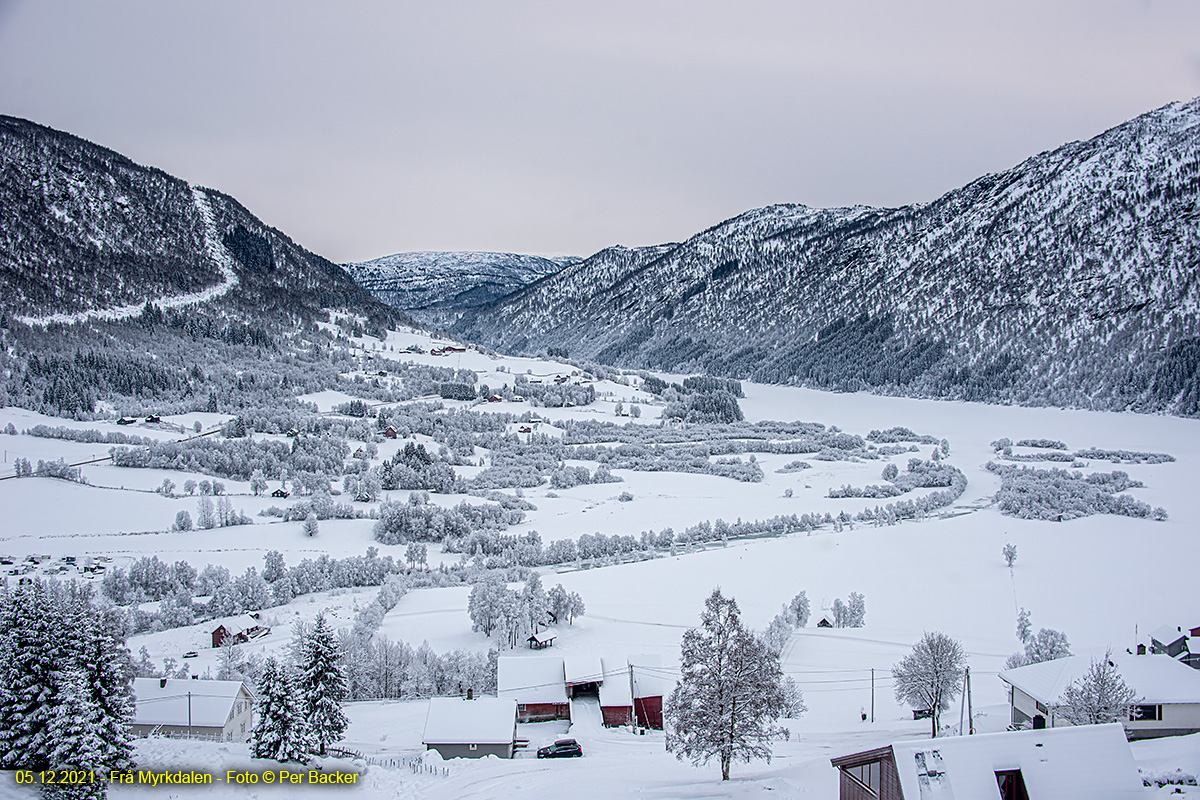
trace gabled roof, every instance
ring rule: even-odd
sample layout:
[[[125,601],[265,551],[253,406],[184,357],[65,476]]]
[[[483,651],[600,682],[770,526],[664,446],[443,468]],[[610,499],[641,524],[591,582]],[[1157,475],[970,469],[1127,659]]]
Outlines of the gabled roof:
[[[234,616],[223,618],[211,621],[207,626],[207,630],[211,632],[216,632],[221,626],[225,627],[226,631],[235,634],[252,628],[261,626],[261,622],[248,614],[242,614]]]
[[[422,744],[506,744],[514,742],[516,722],[516,701],[509,699],[483,697],[472,700],[457,698],[430,698]]]
[[[601,707],[632,707],[632,699],[627,659],[604,657],[601,661],[604,679],[600,685],[599,694],[599,699]]]
[[[996,771],[1020,769],[1030,798],[1087,798],[1091,800],[1122,800],[1146,797],[1123,728],[1119,723],[1109,724],[929,739],[896,743],[891,746],[905,799],[920,800],[927,797],[948,798],[955,800],[994,800],[998,797]]]
[[[1132,656],[1125,654],[1112,654],[1111,659],[1123,680],[1137,695],[1140,701],[1147,704],[1176,703],[1200,703],[1200,670],[1195,670],[1166,655],[1152,655]],[[1087,672],[1093,660],[1087,656],[1071,656],[1002,671],[998,674],[1001,679],[1046,705],[1057,703],[1068,686]]]
[[[564,655],[565,679],[567,684],[572,685],[597,682],[604,680],[604,670],[600,657],[593,655]]]
[[[497,676],[498,694],[501,698],[512,699],[521,704],[538,703],[567,703],[564,662],[561,656],[532,656],[503,656],[498,659]]]
[[[189,725],[189,692],[190,696],[191,725],[195,727],[223,727],[232,714],[234,702],[244,690],[246,700],[253,699],[241,681],[182,679],[135,678],[133,685],[136,700],[133,725]]]
[[[1189,631],[1182,630],[1175,626],[1163,625],[1150,634],[1151,639],[1164,646],[1168,646],[1180,640],[1189,636]]]
[[[535,633],[528,637],[528,640],[532,640],[540,644],[545,644],[555,639],[556,635],[553,631],[546,629]]]

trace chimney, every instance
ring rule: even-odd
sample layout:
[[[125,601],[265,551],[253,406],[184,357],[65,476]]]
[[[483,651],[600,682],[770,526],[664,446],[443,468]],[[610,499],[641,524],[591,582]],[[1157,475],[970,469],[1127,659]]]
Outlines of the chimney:
[[[160,678],[160,688],[165,688],[167,683],[168,679],[164,677],[165,678]]]
[[[1137,649],[1137,653],[1140,657],[1146,655],[1146,648],[1145,644],[1138,644]]]
[[[472,700],[474,699],[473,690],[472,688],[468,688],[467,691],[466,699],[468,700]]]

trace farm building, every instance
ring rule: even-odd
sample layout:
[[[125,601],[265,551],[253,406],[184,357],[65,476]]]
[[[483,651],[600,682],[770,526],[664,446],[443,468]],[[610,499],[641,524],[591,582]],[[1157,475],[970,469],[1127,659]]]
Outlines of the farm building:
[[[248,742],[253,726],[253,697],[243,682],[193,679],[134,678],[135,709],[131,732],[138,737],[158,736],[232,742]]]
[[[1200,732],[1200,672],[1167,655],[1113,655],[1111,660],[1124,681],[1139,697],[1132,719],[1123,722],[1130,739],[1152,738]],[[1067,687],[1086,673],[1092,664],[1088,656],[1071,656],[1001,671],[999,677],[1009,686],[1012,724],[1032,723],[1036,726],[1054,727],[1068,724],[1059,719],[1054,708]]]
[[[631,655],[628,660],[633,673],[634,708],[636,713],[636,721],[639,726],[659,730],[663,729],[663,700],[674,688],[674,676],[663,668],[660,657],[656,655]]]
[[[1116,724],[1011,732],[910,741],[831,759],[832,765],[839,770],[839,800],[922,800],[930,798],[1025,800],[1045,798],[1087,798],[1091,800],[1132,800],[1146,795],[1121,725]]]
[[[237,616],[217,621],[211,629],[212,648],[220,647],[225,641],[227,637],[231,637],[234,644],[239,644],[269,633],[270,629],[261,625],[258,617],[248,614]]]
[[[601,708],[602,722],[605,727],[614,727],[632,725],[633,706],[628,664],[625,658],[616,659],[607,657],[602,659],[603,669],[603,679],[599,686],[599,700]]]
[[[429,749],[436,750],[444,758],[480,758],[490,755],[512,759],[516,740],[517,705],[514,700],[502,698],[465,699],[461,698],[430,698],[422,743]]]
[[[398,432],[394,427],[389,425],[384,429],[383,434],[386,438],[394,439],[398,439]]]
[[[273,491],[271,496],[274,498],[287,498],[290,493],[282,487]]]
[[[582,695],[597,696],[601,684],[604,678],[604,672],[602,661],[598,656],[590,655],[566,655],[564,659],[564,666],[565,680],[568,696],[572,698]]]
[[[528,656],[503,656],[498,659],[497,674],[498,697],[517,702],[517,718],[521,723],[571,719],[566,687],[564,664],[562,657]]]

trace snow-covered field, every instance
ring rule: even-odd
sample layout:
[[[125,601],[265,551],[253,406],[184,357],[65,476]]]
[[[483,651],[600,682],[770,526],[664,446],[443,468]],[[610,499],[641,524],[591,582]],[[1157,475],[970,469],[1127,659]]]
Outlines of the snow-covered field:
[[[838,778],[828,758],[928,733],[892,696],[890,669],[926,631],[940,630],[960,640],[969,654],[978,729],[1002,730],[1008,722],[1003,685],[994,675],[1019,644],[1015,635],[1017,609],[1028,608],[1035,626],[1062,629],[1078,654],[1133,648],[1141,634],[1165,623],[1194,625],[1198,596],[1193,582],[1173,566],[1195,553],[1200,507],[1194,500],[1195,467],[1200,461],[1200,420],[919,400],[747,384],[741,406],[748,420],[813,421],[859,434],[900,425],[950,442],[949,462],[966,473],[968,489],[947,513],[888,527],[864,526],[713,545],[702,551],[592,569],[546,568],[542,582],[580,592],[588,613],[558,633],[555,654],[655,653],[674,669],[683,630],[697,624],[704,599],[716,585],[737,599],[747,624],[761,629],[794,594],[804,589],[814,605],[810,627],[797,632],[783,654],[783,670],[799,684],[809,711],[789,724],[793,736],[777,744],[775,761],[734,766],[735,780],[721,786],[716,766],[697,770],[664,753],[661,734],[634,737],[624,729],[604,730],[584,713],[569,733],[583,742],[586,758],[546,762],[525,758],[400,767],[370,765],[353,797],[689,797],[834,796]],[[265,507],[296,502],[253,496],[247,484],[223,480],[234,507],[252,516],[253,526],[186,532],[168,531],[178,510],[196,511],[197,497],[165,497],[152,491],[167,477],[178,485],[208,477],[96,464],[82,467],[89,487],[46,478],[0,479],[0,555],[111,556],[116,566],[142,555],[261,570],[265,551],[280,550],[289,564],[318,554],[361,555],[371,544],[401,560],[404,548],[374,544],[371,520],[325,521],[315,539],[304,536],[300,523],[255,516]],[[765,480],[749,484],[708,475],[614,471],[624,482],[551,490],[546,484],[523,493],[538,508],[509,534],[537,530],[546,542],[587,533],[632,534],[712,520],[753,520],[789,513],[856,511],[889,501],[826,498],[829,488],[878,482],[884,462],[812,462],[813,469],[781,474],[775,470],[800,456],[759,455]],[[1146,485],[1129,493],[1171,514],[1165,522],[1099,515],[1058,523],[1003,517],[991,502],[1000,478],[984,469],[999,437],[1062,439],[1072,450],[1091,447],[1170,453],[1176,462],[1152,465],[1091,462],[1085,471],[1123,470]],[[383,619],[382,635],[443,650],[487,648],[466,615],[467,588],[413,590]],[[346,746],[379,760],[419,758],[423,702],[352,703]],[[407,345],[436,346],[424,333],[404,332],[358,344],[396,359],[473,369],[488,386],[511,385],[516,373],[549,378],[570,370],[562,364],[469,351],[442,356],[399,353]],[[566,419],[596,419],[657,425],[663,407],[651,395],[619,382],[596,382],[599,400],[586,408],[549,409],[508,402],[475,406],[488,413],[534,411],[553,424]],[[273,634],[253,645],[271,653],[289,644],[291,623],[323,611],[344,627],[376,589],[311,594],[268,612]],[[0,437],[0,476],[12,474],[14,458],[79,461],[107,456],[108,447],[20,435]],[[142,761],[220,769],[247,761],[244,746],[149,741],[140,750]],[[145,647],[157,661],[197,648],[196,673],[216,664],[199,626],[134,637],[131,649]],[[197,419],[208,429],[219,420],[188,414],[176,421],[185,432],[46,419],[18,409],[0,409],[0,430],[11,421],[19,431],[38,423],[181,439]],[[1193,738],[1135,744],[1135,758],[1149,770],[1196,769],[1200,744]],[[834,630],[812,628],[821,611],[853,590],[866,597],[866,627]],[[532,746],[564,734],[564,723],[522,727]],[[177,796],[249,797],[246,787],[173,790]],[[353,398],[337,391],[306,397],[324,410]],[[638,420],[615,417],[616,402],[642,404]],[[1020,553],[1010,572],[1000,551],[1010,541]],[[158,796],[146,790],[117,788],[110,797]],[[433,501],[451,506],[465,497],[434,495]],[[378,458],[388,457],[400,443],[384,442]],[[873,669],[875,723],[860,718],[871,709]],[[889,459],[903,468],[909,453]]]

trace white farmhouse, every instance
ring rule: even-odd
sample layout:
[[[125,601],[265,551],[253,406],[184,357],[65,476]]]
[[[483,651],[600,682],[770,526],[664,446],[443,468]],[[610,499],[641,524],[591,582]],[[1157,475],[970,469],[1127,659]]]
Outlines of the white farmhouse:
[[[1110,658],[1124,682],[1136,693],[1138,699],[1130,719],[1123,722],[1130,739],[1152,738],[1200,732],[1200,672],[1167,655],[1114,655]],[[1009,687],[1012,723],[1051,727],[1069,724],[1060,719],[1055,708],[1065,689],[1089,670],[1092,658],[1085,656],[1072,656],[1001,671],[999,676]]]
[[[138,737],[159,736],[233,742],[249,741],[253,726],[253,696],[242,682],[192,679],[134,678],[135,713],[131,732]]]

